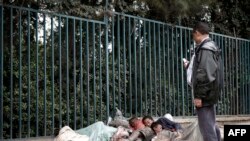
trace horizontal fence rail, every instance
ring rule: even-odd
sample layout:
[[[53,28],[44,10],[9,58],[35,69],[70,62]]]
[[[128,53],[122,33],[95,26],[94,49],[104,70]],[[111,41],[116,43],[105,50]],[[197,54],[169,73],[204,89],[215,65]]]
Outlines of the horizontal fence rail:
[[[107,122],[107,118],[114,115],[116,107],[123,112],[125,117],[150,115],[159,116],[169,113],[175,116],[194,116],[194,109],[191,90],[186,81],[186,72],[182,64],[182,58],[190,59],[193,51],[192,29],[180,26],[173,26],[165,23],[115,12],[104,22],[57,14],[18,7],[0,5],[0,115],[0,139],[11,138],[24,138],[53,135],[55,130],[67,125],[75,129],[83,128],[97,121]],[[250,72],[249,61],[250,55],[249,40],[241,39],[215,33],[211,33],[211,37],[222,49],[224,66],[225,84],[217,109],[217,115],[241,115],[250,113]]]

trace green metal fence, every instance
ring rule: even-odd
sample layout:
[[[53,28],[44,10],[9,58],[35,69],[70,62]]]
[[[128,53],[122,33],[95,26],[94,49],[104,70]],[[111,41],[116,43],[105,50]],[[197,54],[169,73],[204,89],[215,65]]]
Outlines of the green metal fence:
[[[182,65],[182,58],[190,58],[193,47],[190,28],[179,26],[173,26],[165,23],[115,12],[105,21],[98,21],[34,10],[20,7],[0,5],[0,87],[0,139],[7,138],[24,138],[38,136],[49,136],[54,134],[55,130],[67,125],[76,130],[98,121],[106,121],[108,116],[112,116],[116,108],[120,109],[126,117],[148,115],[159,116],[169,113],[175,116],[194,116],[191,91],[186,82],[186,73]],[[242,115],[250,113],[250,93],[249,40],[241,39],[215,33],[211,33],[211,36],[223,50],[223,55],[225,78],[225,86],[216,110],[218,115]]]

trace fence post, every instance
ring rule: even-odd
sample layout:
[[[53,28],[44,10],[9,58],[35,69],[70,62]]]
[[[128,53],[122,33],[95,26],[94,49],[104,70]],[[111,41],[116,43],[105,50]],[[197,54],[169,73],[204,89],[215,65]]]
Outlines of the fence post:
[[[239,104],[238,97],[239,99],[238,95],[238,91],[239,87],[238,84],[239,86],[238,81],[239,77],[238,74],[239,76],[238,71],[238,67],[236,67],[236,81],[237,79],[236,84],[236,107],[237,105],[236,112],[237,116],[239,113],[239,108],[238,110]],[[239,50],[238,44],[238,40],[236,36],[236,34],[235,34],[235,38],[236,52],[236,56],[237,54],[236,59],[236,64],[239,64],[238,59],[238,48]],[[235,33],[235,29],[234,32]]]
[[[3,5],[1,5],[0,8],[0,13],[1,17],[0,22],[0,68],[1,66],[0,71],[0,139],[3,139]]]
[[[106,67],[105,65],[106,71],[106,95],[107,93],[106,98],[106,120],[108,120],[109,116],[109,66],[108,68],[109,61],[108,52],[109,54],[108,49],[108,15],[106,14],[104,14],[105,30],[105,47],[106,47],[105,51]],[[105,7],[105,12],[108,12],[108,0],[106,0]]]

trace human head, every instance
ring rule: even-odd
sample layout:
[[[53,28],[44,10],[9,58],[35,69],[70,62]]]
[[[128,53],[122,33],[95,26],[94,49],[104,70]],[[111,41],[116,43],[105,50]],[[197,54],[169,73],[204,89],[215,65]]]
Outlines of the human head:
[[[145,127],[143,123],[142,122],[141,118],[135,117],[133,117],[128,120],[130,127],[134,130],[141,129]]]
[[[132,127],[136,126],[135,125],[136,120],[138,120],[138,118],[136,117],[132,117],[127,121],[129,121],[129,125]]]
[[[150,127],[151,125],[154,121],[152,117],[150,116],[144,116],[142,120],[143,124],[146,126]]]
[[[158,122],[153,122],[151,125],[151,127],[157,135],[159,133],[164,129],[162,129],[162,125]]]
[[[209,31],[210,31],[208,24],[207,24],[203,22],[198,22],[193,28],[192,34],[193,36],[194,41],[198,44],[206,37],[209,35]]]

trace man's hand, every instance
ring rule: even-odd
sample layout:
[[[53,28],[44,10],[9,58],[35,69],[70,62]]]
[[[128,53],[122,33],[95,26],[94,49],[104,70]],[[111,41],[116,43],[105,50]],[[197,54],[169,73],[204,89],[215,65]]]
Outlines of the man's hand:
[[[202,100],[199,98],[195,98],[194,101],[194,105],[197,107],[202,107]]]
[[[187,69],[189,64],[189,61],[187,59],[183,58],[183,65],[185,69]]]

